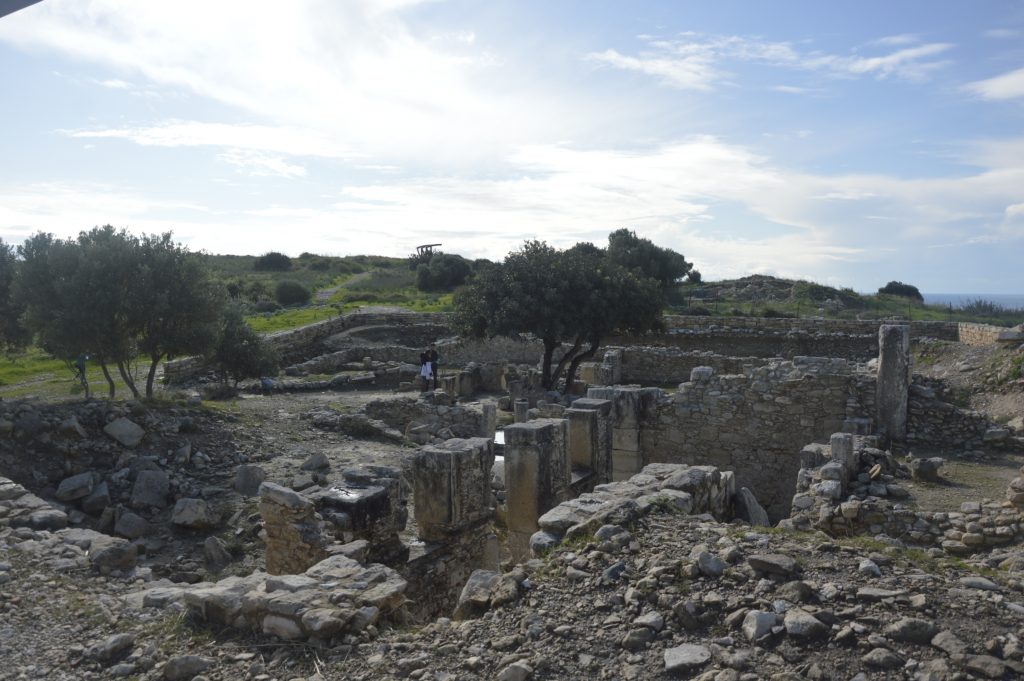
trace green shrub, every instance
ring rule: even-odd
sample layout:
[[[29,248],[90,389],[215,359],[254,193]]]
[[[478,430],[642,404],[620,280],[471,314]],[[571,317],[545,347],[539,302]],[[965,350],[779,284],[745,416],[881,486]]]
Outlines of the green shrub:
[[[287,271],[291,269],[292,265],[291,259],[287,256],[278,252],[269,252],[256,259],[253,266],[256,271]]]
[[[878,293],[910,298],[918,302],[924,303],[923,297],[918,288],[912,285],[897,281],[891,281],[877,291]]]
[[[295,281],[286,280],[278,283],[275,289],[275,298],[280,305],[284,306],[308,303],[312,295],[309,289]]]

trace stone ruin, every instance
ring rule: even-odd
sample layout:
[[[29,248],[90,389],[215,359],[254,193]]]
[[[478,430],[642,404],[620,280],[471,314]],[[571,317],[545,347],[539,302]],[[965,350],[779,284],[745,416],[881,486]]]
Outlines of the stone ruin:
[[[840,331],[803,329],[786,343],[847,348],[854,358],[791,354],[784,358],[762,356],[761,346],[780,340],[770,328],[756,336],[735,327],[708,331],[705,337],[742,339],[743,356],[688,349],[696,334],[689,328],[661,339],[666,345],[612,347],[600,360],[581,366],[580,380],[563,395],[543,394],[537,387],[537,344],[531,340],[455,341],[441,349],[453,368],[435,392],[370,403],[361,415],[320,409],[305,415],[315,427],[419,445],[402,468],[377,466],[345,470],[339,480],[325,483],[313,470],[288,487],[266,481],[242,465],[235,489],[258,497],[267,571],[190,586],[162,584],[144,592],[147,604],[182,602],[199,617],[215,625],[256,629],[281,638],[327,645],[355,640],[370,626],[450,614],[465,616],[482,604],[513,600],[522,582],[501,567],[545,553],[562,542],[592,535],[605,526],[627,524],[653,509],[844,535],[878,533],[956,556],[1024,540],[1024,477],[1010,483],[1009,506],[973,504],[954,512],[928,513],[907,510],[901,477],[934,475],[941,463],[927,458],[903,464],[898,457],[910,447],[958,446],[1024,449],[1024,438],[943,401],[933,388],[912,376],[909,350],[915,326],[882,324],[870,335],[861,326]],[[359,371],[324,381],[282,383],[278,389],[355,389],[363,385],[408,390],[407,348],[396,346],[348,347],[309,359],[290,341],[291,374]],[[0,484],[0,499],[23,499],[15,522],[60,530],[68,520],[32,494],[16,494]],[[134,561],[128,540],[83,536],[78,540],[95,548],[97,569],[126,570]],[[61,493],[83,505],[100,492],[90,479],[67,479]],[[475,407],[460,403],[482,391],[500,395]],[[305,339],[320,344],[328,333],[320,328]],[[171,370],[176,377],[196,369],[194,362]],[[869,364],[863,348],[876,352]],[[651,378],[662,387],[641,386]]]

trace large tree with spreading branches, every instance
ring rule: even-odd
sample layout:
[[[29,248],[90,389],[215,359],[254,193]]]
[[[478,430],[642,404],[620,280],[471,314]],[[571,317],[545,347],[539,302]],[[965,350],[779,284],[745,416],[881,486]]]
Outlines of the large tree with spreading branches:
[[[542,387],[551,390],[571,386],[580,364],[595,355],[603,339],[614,332],[642,333],[659,327],[667,289],[689,272],[690,266],[680,254],[656,246],[630,232],[621,235],[621,230],[612,235],[608,249],[602,249],[585,242],[562,251],[540,241],[528,241],[519,249],[510,253],[503,262],[480,271],[469,285],[457,291],[454,301],[456,327],[466,335],[479,336],[531,334],[543,342]],[[637,254],[639,248],[662,259],[655,269],[646,269],[652,265]],[[616,234],[620,243],[628,237],[628,248],[614,249]]]

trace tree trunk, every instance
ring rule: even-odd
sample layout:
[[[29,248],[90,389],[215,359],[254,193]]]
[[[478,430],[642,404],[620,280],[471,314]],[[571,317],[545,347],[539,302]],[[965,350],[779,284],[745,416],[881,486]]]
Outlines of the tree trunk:
[[[544,390],[551,390],[551,368],[553,351],[561,344],[556,341],[551,341],[544,339],[544,354],[542,364],[542,386]]]
[[[117,365],[119,373],[123,380],[130,390],[134,398],[139,399],[140,395],[130,374],[125,367],[124,360],[118,360]]]
[[[115,399],[116,386],[105,361],[100,358],[99,362],[102,372],[108,384],[108,395],[110,400]]]
[[[151,364],[148,371],[146,383],[146,397],[151,400],[153,396],[153,386],[157,368],[162,355],[156,354],[158,355],[151,355]]]
[[[556,390],[563,370],[568,362],[573,359],[579,350],[583,337],[577,336],[572,347],[566,352],[562,356],[558,362],[552,376],[552,385]],[[568,383],[566,386],[566,392],[568,392]]]
[[[566,393],[570,390],[579,366],[583,362],[591,358],[595,355],[600,343],[600,339],[591,342],[590,347],[584,352],[573,358],[570,364],[566,377]]]

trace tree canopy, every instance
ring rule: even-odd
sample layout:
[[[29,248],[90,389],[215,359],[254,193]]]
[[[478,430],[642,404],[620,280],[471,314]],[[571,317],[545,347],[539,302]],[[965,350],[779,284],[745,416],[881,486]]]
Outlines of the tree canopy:
[[[910,298],[918,302],[924,303],[924,297],[916,286],[898,281],[890,281],[883,287],[881,287],[877,293],[893,295]]]
[[[621,231],[612,234],[608,251],[584,242],[565,250],[559,250],[543,242],[527,241],[520,249],[509,254],[503,262],[481,270],[467,286],[457,291],[454,299],[455,323],[462,333],[479,336],[531,334],[543,341],[542,382],[544,389],[556,389],[562,382],[568,390],[574,380],[579,364],[594,356],[602,340],[615,331],[640,333],[659,327],[667,286],[689,271],[689,265],[678,253],[657,247],[645,240],[655,251],[640,243],[640,248],[665,261],[654,270],[644,268],[638,259],[634,268],[623,264],[623,251],[613,258],[611,246],[615,237],[621,243],[626,238]],[[556,360],[555,351],[563,350]],[[655,270],[659,276],[649,276]]]
[[[19,249],[22,260],[16,280],[16,299],[24,305],[23,321],[43,350],[66,360],[88,354],[101,366],[112,398],[116,388],[109,369],[114,366],[135,397],[139,395],[130,366],[141,353],[151,360],[146,383],[146,396],[153,395],[153,381],[159,361],[172,355],[204,352],[216,339],[223,302],[222,290],[198,256],[172,241],[171,234],[138,236],[107,226],[80,233],[77,239],[57,239],[51,234],[39,233],[29,238]]]
[[[276,373],[279,361],[277,354],[262,337],[247,324],[238,305],[230,305],[225,312],[216,344],[212,346],[208,358],[217,369],[224,383],[230,378],[236,387],[240,379],[253,378]]]
[[[20,348],[28,342],[28,334],[21,323],[21,316],[24,312],[23,307],[14,297],[14,283],[16,271],[18,265],[14,248],[0,239],[0,352]]]

